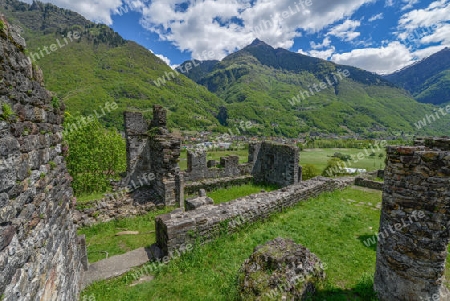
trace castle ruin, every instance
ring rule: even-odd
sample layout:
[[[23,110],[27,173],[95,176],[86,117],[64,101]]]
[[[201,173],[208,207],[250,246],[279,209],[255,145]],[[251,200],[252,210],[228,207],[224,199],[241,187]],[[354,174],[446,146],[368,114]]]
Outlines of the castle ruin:
[[[387,165],[385,171],[385,178],[379,234],[384,238],[378,241],[375,280],[374,287],[381,301],[450,300],[450,294],[444,283],[444,276],[450,232],[450,138],[428,138],[416,141],[415,146],[407,147],[396,147],[392,146],[387,148]]]

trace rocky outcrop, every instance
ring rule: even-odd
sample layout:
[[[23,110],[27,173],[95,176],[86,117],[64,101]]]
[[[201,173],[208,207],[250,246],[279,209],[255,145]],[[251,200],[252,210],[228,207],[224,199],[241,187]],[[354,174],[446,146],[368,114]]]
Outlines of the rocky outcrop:
[[[240,296],[242,300],[303,300],[314,293],[316,284],[325,279],[324,266],[318,257],[306,248],[289,239],[277,238],[276,239],[254,249],[254,253],[243,263],[238,276]]]
[[[0,58],[0,271],[0,295],[4,301],[17,300],[78,300],[82,265],[82,257],[86,255],[80,251],[76,230],[71,217],[73,210],[71,180],[61,153],[63,112],[65,107],[52,100],[52,95],[42,87],[42,73],[37,67],[32,65],[23,52],[25,43],[19,32],[0,17]]]

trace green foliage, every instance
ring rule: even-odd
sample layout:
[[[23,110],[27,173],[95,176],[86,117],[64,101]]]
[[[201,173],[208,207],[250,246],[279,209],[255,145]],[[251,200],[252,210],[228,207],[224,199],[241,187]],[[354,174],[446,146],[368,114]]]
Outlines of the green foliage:
[[[55,169],[57,165],[54,161],[50,161],[49,163],[51,171],[52,170],[54,170]]]
[[[78,14],[49,4],[39,4],[39,8],[31,9],[29,4],[11,0],[4,11],[7,18],[16,19],[24,28],[24,37],[30,52],[37,53],[41,46],[54,44],[57,38],[63,43],[61,36],[67,37],[69,32],[79,32],[81,36],[79,40],[74,39],[62,48],[36,60],[45,75],[46,87],[57,95],[70,112],[82,115],[91,115],[94,111],[101,112],[99,108],[107,102],[116,102],[120,107],[101,119],[102,125],[119,129],[123,127],[123,111],[127,109],[136,109],[144,113],[147,118],[152,118],[152,104],[164,105],[168,110],[168,127],[186,130],[217,130],[219,126],[216,116],[224,102],[216,96],[182,75],[177,76],[159,87],[154,82],[174,71],[144,47],[132,42],[124,40],[120,35],[104,24],[96,24],[85,19]]]
[[[315,165],[311,164],[304,164],[306,165],[302,165],[302,180],[308,180],[315,177],[320,175],[320,172]]]
[[[0,119],[4,120],[5,121],[10,121],[12,120],[14,116],[14,112],[10,105],[6,103],[3,103],[1,106],[2,110],[2,114],[0,115]]]
[[[348,161],[352,159],[351,155],[345,154],[339,153],[341,152],[338,152],[334,153],[333,157],[335,157],[341,159],[343,161]]]
[[[75,124],[80,124],[79,119],[72,117],[67,117],[64,124],[69,128],[64,132],[64,138],[68,145],[68,154],[66,150],[67,167],[73,179],[72,185],[76,195],[90,193],[107,191],[110,185],[109,180],[114,178],[118,178],[120,173],[125,171],[126,167],[126,147],[125,142],[121,135],[115,130],[109,130],[103,127],[97,119],[83,126],[76,128],[72,126]]]
[[[430,103],[440,105],[449,101],[450,97],[450,48],[446,48],[419,62],[392,74],[386,76],[387,79],[395,83],[409,91],[419,102]]]
[[[227,57],[213,68],[209,68],[199,80],[199,73],[194,71],[196,81],[203,85],[226,101],[230,120],[249,120],[259,125],[249,131],[254,135],[299,137],[299,133],[306,135],[314,133],[319,134],[357,135],[372,138],[394,136],[393,132],[404,132],[404,134],[442,134],[446,130],[445,122],[441,120],[430,126],[418,131],[414,124],[418,120],[424,117],[430,106],[419,104],[404,91],[395,87],[380,76],[354,67],[336,65],[332,63],[278,49],[259,43],[243,49]],[[343,70],[347,69],[350,73],[349,77],[340,79],[337,84],[317,92],[311,93],[308,87],[321,82],[327,83],[326,77],[332,77],[339,69]],[[304,98],[300,96],[299,92],[308,92]],[[297,97],[299,101],[293,101],[293,97]]]
[[[52,99],[52,104],[53,108],[58,109],[60,108],[60,104],[59,99],[55,96],[53,96]]]
[[[3,21],[1,19],[0,22],[0,31],[3,31],[5,27],[5,25]]]
[[[345,139],[317,139],[309,138],[306,143],[306,148],[357,148],[359,149],[368,148],[369,146],[374,144],[375,140],[367,140]]]
[[[329,159],[325,168],[322,173],[322,176],[331,177],[338,175],[340,171],[344,166],[344,161],[338,158],[331,158],[330,161]]]

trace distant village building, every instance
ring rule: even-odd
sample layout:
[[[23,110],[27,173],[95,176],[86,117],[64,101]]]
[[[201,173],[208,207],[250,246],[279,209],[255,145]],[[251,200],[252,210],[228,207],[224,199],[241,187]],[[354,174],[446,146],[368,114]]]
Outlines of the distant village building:
[[[360,173],[364,173],[368,171],[365,169],[349,168],[342,168],[341,171],[342,173],[353,174]]]

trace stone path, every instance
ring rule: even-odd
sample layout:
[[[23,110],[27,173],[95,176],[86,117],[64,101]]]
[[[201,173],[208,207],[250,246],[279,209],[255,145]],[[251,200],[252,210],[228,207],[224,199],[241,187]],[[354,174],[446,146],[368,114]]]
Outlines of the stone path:
[[[144,248],[140,248],[124,254],[111,257],[94,263],[89,265],[89,270],[84,273],[82,288],[83,289],[89,285],[96,281],[103,280],[119,276],[129,271],[134,267],[140,266],[144,264],[153,258],[152,254],[150,249]]]

